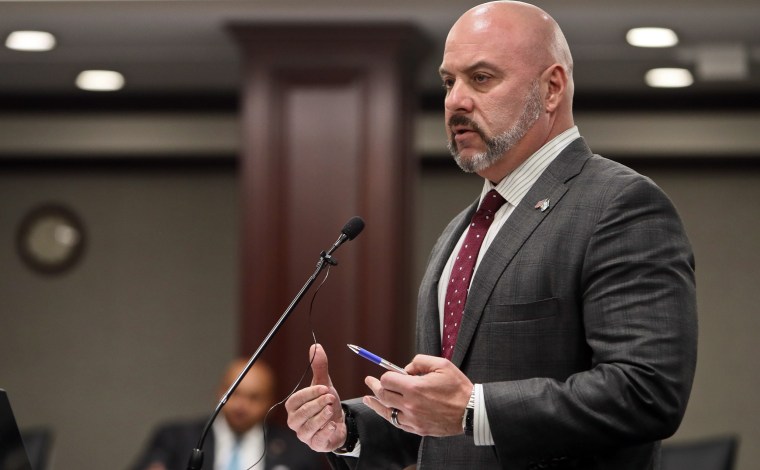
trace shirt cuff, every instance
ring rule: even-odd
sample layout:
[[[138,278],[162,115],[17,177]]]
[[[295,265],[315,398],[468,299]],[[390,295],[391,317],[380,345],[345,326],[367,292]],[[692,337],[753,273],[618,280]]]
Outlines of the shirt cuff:
[[[473,431],[474,442],[476,446],[490,446],[495,444],[493,438],[491,431],[485,404],[483,388],[482,384],[475,384],[475,401]]]
[[[361,444],[359,439],[356,444],[354,448],[351,452],[342,453],[334,452],[333,450],[333,454],[334,454],[341,457],[353,457],[357,458],[360,456]]]

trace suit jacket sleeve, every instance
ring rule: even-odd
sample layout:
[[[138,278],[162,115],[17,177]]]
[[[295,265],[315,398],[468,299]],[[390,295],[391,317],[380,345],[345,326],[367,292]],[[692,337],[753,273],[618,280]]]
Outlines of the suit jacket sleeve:
[[[401,469],[415,463],[420,440],[419,436],[400,431],[363,404],[359,398],[343,402],[355,416],[360,436],[361,450],[359,458],[345,457],[340,457],[332,453],[327,456],[334,468],[339,469],[370,468]]]
[[[561,251],[532,251],[531,256],[555,256],[552,272],[522,278],[520,282],[555,283],[560,278],[565,285],[558,287],[543,304],[552,306],[552,315],[578,318],[578,350],[562,359],[559,350],[551,360],[572,362],[577,357],[587,357],[588,366],[568,375],[547,373],[515,380],[496,381],[484,384],[486,408],[499,455],[592,452],[596,454],[667,437],[675,432],[685,411],[696,365],[696,303],[693,256],[680,221],[671,202],[650,180],[632,172],[611,180],[616,183],[594,185],[595,181],[585,181],[577,192],[595,193],[591,196],[568,193],[560,204],[573,208],[563,224],[547,226],[553,231],[549,245],[562,245]],[[541,357],[553,353],[534,349],[523,358],[528,363],[541,367]],[[559,339],[572,334],[570,330],[554,332]],[[537,316],[527,320],[537,324],[545,319]]]

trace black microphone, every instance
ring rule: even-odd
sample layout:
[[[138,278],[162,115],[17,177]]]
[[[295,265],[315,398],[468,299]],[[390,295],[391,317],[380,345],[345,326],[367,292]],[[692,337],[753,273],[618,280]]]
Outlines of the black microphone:
[[[364,228],[365,224],[363,219],[358,216],[354,216],[345,224],[341,231],[341,233],[347,236],[348,240],[352,240],[361,233]]]
[[[347,222],[341,230],[341,235],[333,245],[327,252],[323,252],[322,257],[327,262],[332,265],[337,265],[337,262],[330,257],[333,252],[346,241],[352,240],[361,233],[364,227],[364,220],[358,216],[354,216]]]
[[[327,264],[338,265],[336,261],[330,256],[341,244],[348,240],[352,240],[361,233],[365,225],[362,217],[354,216],[342,228],[340,237],[327,252],[322,251],[315,271],[298,293],[271,330],[251,357],[242,371],[221,399],[204,428],[196,447],[191,450],[187,470],[201,470],[203,462],[203,445],[206,437],[215,419],[232,394],[287,318]]]

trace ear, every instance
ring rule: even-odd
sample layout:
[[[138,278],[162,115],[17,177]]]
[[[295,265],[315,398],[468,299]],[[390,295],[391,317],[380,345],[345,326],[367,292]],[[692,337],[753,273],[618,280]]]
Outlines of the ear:
[[[550,113],[556,111],[565,98],[568,82],[567,70],[560,64],[553,64],[542,73],[542,81],[547,84],[547,89],[545,97],[545,110]]]

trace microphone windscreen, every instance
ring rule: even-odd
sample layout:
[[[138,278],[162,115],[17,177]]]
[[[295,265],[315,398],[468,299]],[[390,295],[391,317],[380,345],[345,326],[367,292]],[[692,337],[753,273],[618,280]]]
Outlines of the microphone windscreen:
[[[346,223],[340,232],[347,236],[349,240],[353,240],[357,236],[360,234],[364,227],[364,222],[362,218],[358,216],[354,216]]]

